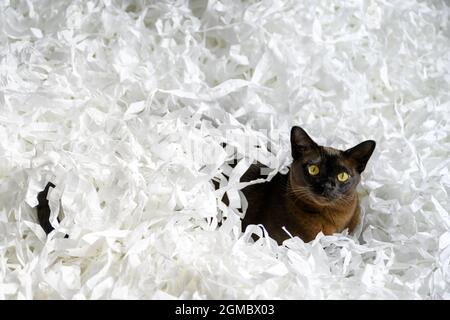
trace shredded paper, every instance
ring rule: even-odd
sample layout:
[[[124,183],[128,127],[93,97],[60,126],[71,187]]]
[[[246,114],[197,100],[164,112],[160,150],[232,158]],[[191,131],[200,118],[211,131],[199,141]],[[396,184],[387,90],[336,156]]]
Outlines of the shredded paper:
[[[3,0],[0,4],[0,299],[450,299],[450,6],[445,0],[300,0],[237,1],[233,0],[156,1],[128,0],[57,1]],[[293,125],[302,126],[319,144],[347,149],[366,139],[377,140],[377,147],[362,177],[358,191],[361,202],[361,222],[353,235],[346,231],[329,236],[321,234],[309,244],[294,236],[280,246],[268,236],[253,241],[252,234],[262,235],[262,227],[253,225],[241,232],[242,211],[249,205],[241,191],[240,176],[256,161],[268,166],[267,177],[250,183],[269,181],[277,172],[286,173],[291,162],[289,132]],[[37,195],[50,180],[57,186],[49,191],[50,221],[55,229],[47,237],[37,221]],[[228,205],[221,201],[226,194],[230,201]]]

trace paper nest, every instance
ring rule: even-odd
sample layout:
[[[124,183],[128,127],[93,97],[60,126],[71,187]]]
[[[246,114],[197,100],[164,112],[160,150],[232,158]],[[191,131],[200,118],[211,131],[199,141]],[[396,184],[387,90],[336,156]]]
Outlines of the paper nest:
[[[4,1],[0,5],[0,298],[5,299],[393,299],[450,299],[450,172],[450,8],[444,1],[281,1],[158,1],[144,6],[142,1]],[[262,233],[260,228],[252,225],[243,234],[237,208],[247,204],[240,194],[239,178],[252,161],[258,160],[285,174],[290,162],[289,130],[293,124],[302,126],[321,144],[346,149],[366,139],[377,140],[377,148],[365,172],[359,189],[363,219],[355,234],[320,235],[308,245],[296,237],[279,246],[270,238],[252,241],[251,233]],[[36,221],[36,195],[50,180],[57,186],[49,195],[53,232],[47,237]],[[219,201],[225,192],[230,196],[230,207]],[[214,177],[222,185],[216,192],[211,181]],[[227,164],[235,157],[240,161],[234,169]],[[191,146],[201,146],[201,158]],[[219,228],[220,217],[228,217]]]

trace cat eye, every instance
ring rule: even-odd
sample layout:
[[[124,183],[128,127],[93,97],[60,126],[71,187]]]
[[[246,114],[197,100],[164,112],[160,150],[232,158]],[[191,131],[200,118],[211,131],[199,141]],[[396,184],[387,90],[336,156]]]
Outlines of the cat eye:
[[[347,173],[346,172],[342,172],[337,175],[337,179],[341,182],[343,182],[347,181],[349,177]]]
[[[308,168],[308,173],[313,176],[317,175],[319,172],[320,171],[318,166],[316,165],[309,165]]]

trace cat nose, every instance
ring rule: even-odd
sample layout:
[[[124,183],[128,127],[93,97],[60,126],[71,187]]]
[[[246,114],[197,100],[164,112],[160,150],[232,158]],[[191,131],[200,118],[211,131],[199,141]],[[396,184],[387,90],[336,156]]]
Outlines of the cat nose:
[[[336,196],[335,184],[332,182],[327,182],[323,184],[325,185],[324,186],[323,193],[327,198],[334,199]]]
[[[329,181],[328,183],[327,181],[324,185],[326,189],[330,189],[328,190],[334,189],[335,185],[334,183]]]

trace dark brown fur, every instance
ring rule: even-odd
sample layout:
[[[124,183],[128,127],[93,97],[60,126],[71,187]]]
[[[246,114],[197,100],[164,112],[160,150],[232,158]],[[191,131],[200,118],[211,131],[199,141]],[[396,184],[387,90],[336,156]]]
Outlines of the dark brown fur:
[[[40,192],[39,192],[37,196],[38,204],[36,208],[37,210],[38,220],[41,226],[48,235],[54,229],[50,223],[49,220],[50,214],[50,210],[48,202],[47,197],[50,187],[54,188],[55,186],[53,183],[49,182],[48,183],[44,189]]]
[[[55,188],[55,186],[52,182],[48,182],[44,190],[40,191],[37,196],[38,204],[36,207],[38,219],[39,223],[47,235],[54,230],[53,226],[51,225],[49,220],[51,211],[49,205],[47,197],[50,188]],[[64,238],[68,238],[70,236],[66,235]],[[59,218],[57,218],[57,221],[60,222]]]
[[[294,160],[287,175],[278,174],[269,182],[248,186],[242,190],[247,199],[249,205],[243,220],[243,230],[250,224],[262,224],[268,232],[270,236],[280,244],[290,236],[281,228],[285,227],[293,236],[298,236],[306,242],[312,241],[321,230],[326,235],[340,232],[347,228],[351,233],[359,222],[359,205],[356,187],[360,180],[360,174],[363,170],[375,147],[375,141],[368,140],[346,151],[341,151],[333,148],[318,146],[300,127],[294,127],[291,133],[292,153]],[[323,170],[329,173],[329,177],[316,177],[331,186],[326,188],[320,193],[313,189],[316,183],[319,190],[321,186],[320,181],[312,181],[305,172],[305,168],[310,163],[316,163],[323,166]],[[240,180],[245,182],[254,180],[260,177],[260,165],[253,165]],[[348,184],[337,185],[332,180],[344,167],[350,176]]]

